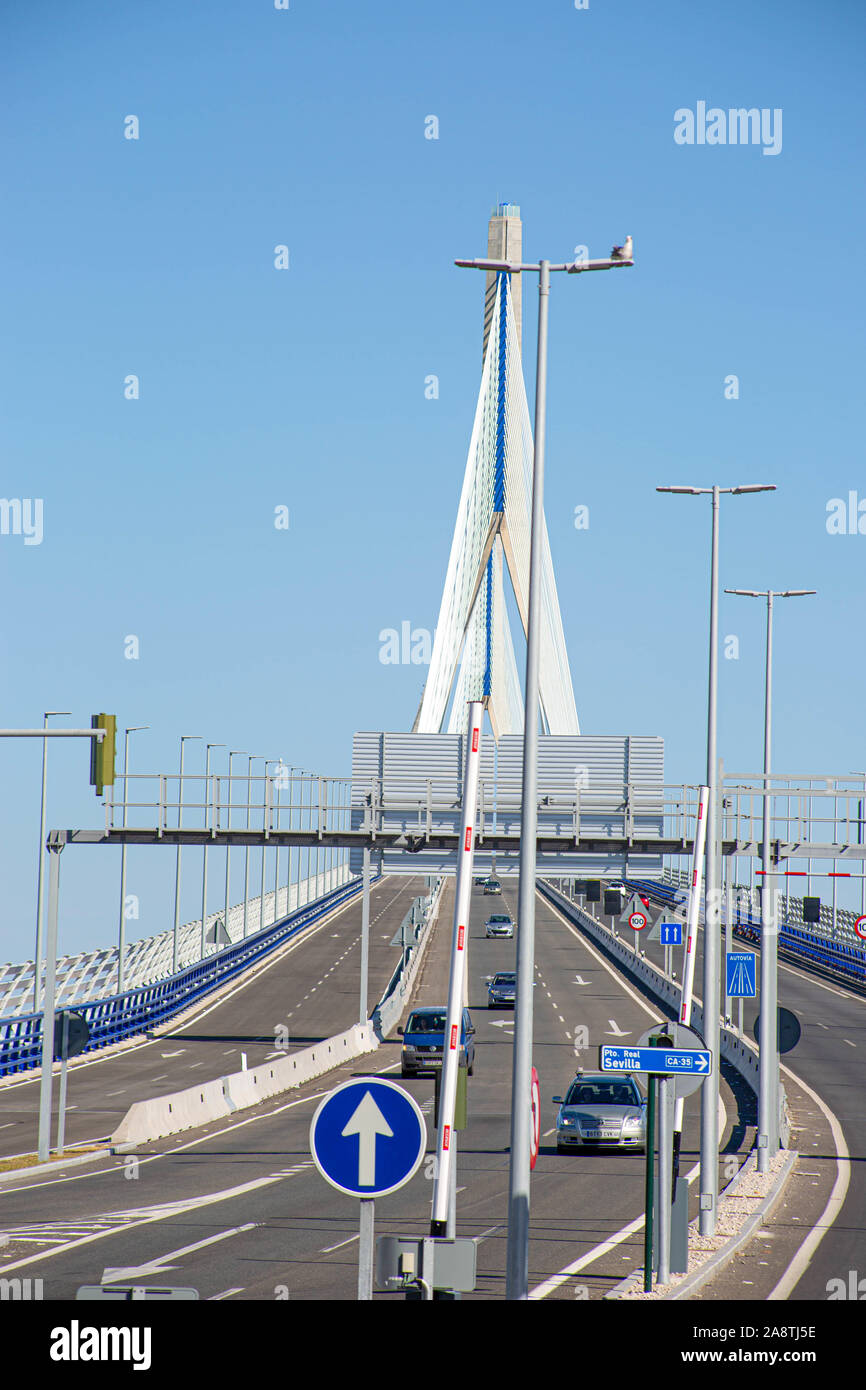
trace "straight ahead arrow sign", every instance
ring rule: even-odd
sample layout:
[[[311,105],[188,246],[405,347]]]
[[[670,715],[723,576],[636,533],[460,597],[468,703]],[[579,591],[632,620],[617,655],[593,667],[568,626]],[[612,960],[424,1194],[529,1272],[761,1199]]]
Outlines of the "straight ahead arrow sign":
[[[393,1138],[393,1131],[384,1117],[371,1093],[367,1090],[351,1117],[341,1132],[343,1138],[357,1134],[359,1139],[358,1160],[358,1187],[375,1187],[376,1157],[376,1135]]]

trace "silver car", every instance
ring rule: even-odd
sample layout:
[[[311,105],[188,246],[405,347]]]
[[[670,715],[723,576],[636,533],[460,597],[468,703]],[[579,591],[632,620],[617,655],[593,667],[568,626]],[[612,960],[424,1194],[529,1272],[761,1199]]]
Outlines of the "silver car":
[[[646,1142],[646,1100],[632,1074],[613,1075],[600,1072],[578,1072],[565,1097],[554,1096],[552,1101],[560,1106],[556,1122],[557,1152],[563,1153],[583,1148],[622,1148],[644,1153]]]
[[[502,937],[509,938],[513,937],[514,931],[513,920],[509,914],[491,914],[485,925],[485,936],[489,938]]]

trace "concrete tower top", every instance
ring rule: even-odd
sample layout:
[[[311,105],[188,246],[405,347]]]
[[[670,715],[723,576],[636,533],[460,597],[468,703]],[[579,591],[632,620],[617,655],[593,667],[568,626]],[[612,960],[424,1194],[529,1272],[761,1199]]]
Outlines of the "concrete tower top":
[[[500,203],[492,209],[488,232],[488,259],[522,261],[522,223],[518,204]],[[486,349],[496,296],[496,274],[489,271],[486,278],[484,313],[482,359]],[[513,276],[511,282],[511,297],[518,337],[518,341],[522,343],[522,319],[521,276]]]

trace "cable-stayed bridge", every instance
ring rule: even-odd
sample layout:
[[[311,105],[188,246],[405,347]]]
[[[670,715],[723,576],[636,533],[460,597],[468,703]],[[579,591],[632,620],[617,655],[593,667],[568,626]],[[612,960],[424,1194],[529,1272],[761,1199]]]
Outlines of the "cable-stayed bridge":
[[[205,1298],[275,1298],[284,1278],[291,1297],[353,1297],[357,1276],[346,1260],[358,1230],[352,1202],[326,1194],[306,1155],[309,1118],[322,1091],[360,1069],[389,1073],[400,1066],[396,1028],[412,1004],[444,1004],[465,785],[467,702],[483,700],[488,718],[473,825],[478,873],[502,882],[497,898],[472,889],[466,991],[477,1029],[478,1076],[471,1083],[469,1129],[460,1138],[460,1179],[467,1193],[455,1221],[479,1246],[479,1297],[501,1297],[507,1217],[501,1194],[507,1163],[512,1018],[487,1007],[487,976],[513,967],[513,943],[485,936],[491,905],[514,916],[524,798],[521,769],[525,700],[517,659],[529,629],[533,438],[521,361],[519,268],[488,274],[482,374],[427,680],[412,730],[357,733],[349,777],[147,774],[116,778],[101,825],[52,830],[48,838],[47,965],[9,968],[0,984],[0,1154],[29,1152],[35,1143],[44,1012],[75,1005],[87,1017],[92,1041],[69,1071],[68,1137],[97,1151],[99,1175],[70,1184],[59,1170],[42,1175],[38,1211],[22,1178],[9,1185],[2,1273],[43,1268],[50,1298],[72,1297],[84,1262],[93,1284],[123,1277],[148,1287],[179,1267]],[[612,1179],[610,1158],[556,1153],[554,1092],[565,1089],[578,1064],[593,1066],[596,1044],[639,1036],[670,1008],[682,986],[682,968],[653,940],[641,940],[579,888],[589,879],[643,891],[659,909],[684,916],[701,813],[700,787],[665,784],[662,738],[654,734],[581,734],[547,530],[542,518],[540,547],[538,874],[534,1059],[542,1079],[541,1173],[551,1184],[535,1184],[529,1240],[532,1298],[603,1296],[639,1263],[640,1180],[628,1155]],[[114,947],[54,966],[62,855],[134,844],[188,855],[199,848],[225,859],[225,899],[204,876],[201,917],[122,948],[123,989],[113,992],[120,951]],[[808,894],[788,896],[780,925],[786,1002],[807,1025],[787,1089],[785,1137],[795,1133],[813,1092],[851,1084],[862,1039],[863,953],[857,915],[823,909],[815,926],[806,919]],[[828,859],[855,878],[864,873],[863,776],[772,781],[772,864]],[[725,779],[719,846],[735,905],[722,919],[741,949],[761,946],[762,906],[748,865],[763,853],[761,779]],[[722,1151],[738,1171],[756,1140],[754,1024],[758,1006],[746,1000],[743,1031],[723,1017]],[[811,1298],[836,1254],[799,1268],[796,1251],[754,1265],[756,1298],[786,1287]],[[812,1183],[841,1209],[835,1115],[829,1103],[812,1122],[818,1148],[837,1157]],[[520,249],[504,243],[518,218],[511,204],[491,219],[490,259],[520,261]],[[405,1194],[412,1229],[427,1231],[431,1182],[420,1171]],[[173,1157],[187,1130],[202,1160],[194,1173]],[[291,1214],[282,1226],[269,1216],[269,1191],[279,1185]],[[181,1234],[181,1224],[205,1210],[210,1224],[199,1242]],[[696,1211],[704,1196],[696,1164],[688,1168],[689,1208]],[[696,1112],[686,1111],[683,1152],[699,1149]],[[846,1220],[862,1201],[863,1180],[850,1172]],[[162,1233],[149,1259],[136,1244],[157,1222]],[[863,1145],[862,1123],[845,1119],[849,1146]],[[431,1114],[430,1081],[409,1082]],[[243,895],[230,869],[244,852]],[[591,1213],[592,1233],[562,1211]]]

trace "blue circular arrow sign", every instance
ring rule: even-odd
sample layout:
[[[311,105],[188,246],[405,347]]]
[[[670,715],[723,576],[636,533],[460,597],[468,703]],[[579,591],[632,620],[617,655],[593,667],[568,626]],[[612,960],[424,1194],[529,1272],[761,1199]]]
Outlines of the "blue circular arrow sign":
[[[352,1196],[368,1198],[383,1196],[400,1188],[414,1175],[424,1155],[427,1142],[426,1122],[418,1105],[409,1094],[393,1082],[377,1078],[363,1078],[347,1082],[336,1088],[321,1102],[313,1118],[310,1133],[311,1154],[322,1176],[338,1190]]]

